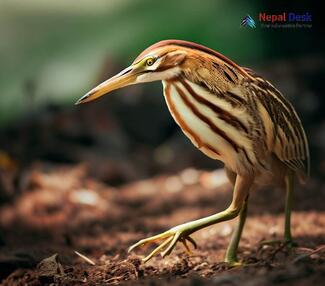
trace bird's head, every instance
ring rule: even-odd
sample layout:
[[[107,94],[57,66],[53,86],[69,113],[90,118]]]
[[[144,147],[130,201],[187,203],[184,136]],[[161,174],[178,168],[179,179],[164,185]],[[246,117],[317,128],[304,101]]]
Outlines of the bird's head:
[[[133,62],[130,66],[126,68],[116,75],[105,81],[94,88],[76,102],[76,104],[85,103],[100,97],[112,91],[126,86],[140,83],[164,80],[177,76],[181,71],[180,64],[186,59],[187,53],[186,49],[174,44],[172,40],[168,40],[159,42],[145,49]]]

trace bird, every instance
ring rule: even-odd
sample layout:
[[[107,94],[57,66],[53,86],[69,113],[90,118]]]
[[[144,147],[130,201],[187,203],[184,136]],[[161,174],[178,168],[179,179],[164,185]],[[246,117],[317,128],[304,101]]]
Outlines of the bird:
[[[185,135],[199,150],[212,159],[223,162],[225,171],[233,189],[231,201],[226,209],[209,216],[175,226],[164,232],[141,240],[130,247],[129,251],[150,244],[155,244],[156,248],[141,260],[146,262],[159,253],[164,257],[170,254],[179,241],[190,252],[189,243],[196,248],[197,244],[191,236],[194,232],[218,223],[239,218],[226,251],[224,261],[231,266],[243,265],[237,254],[247,214],[249,195],[252,189],[264,186],[279,186],[285,190],[284,242],[291,246],[293,242],[291,232],[292,195],[296,178],[304,184],[309,176],[310,158],[307,138],[300,119],[291,103],[267,80],[249,68],[242,67],[222,54],[203,45],[183,40],[162,40],[150,46],[140,53],[129,67],[95,87],[77,101],[76,104],[86,103],[112,91],[131,85],[156,81],[161,81],[163,85],[163,94],[170,113]]]

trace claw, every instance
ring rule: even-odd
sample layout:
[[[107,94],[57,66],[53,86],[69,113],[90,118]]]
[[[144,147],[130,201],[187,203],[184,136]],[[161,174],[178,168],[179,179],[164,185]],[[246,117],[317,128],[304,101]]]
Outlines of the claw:
[[[129,247],[128,252],[130,252],[136,248],[140,246],[142,246],[146,244],[151,242],[155,242],[163,239],[167,237],[168,236],[167,232],[160,234],[144,239],[141,240]]]
[[[188,240],[184,239],[180,241],[182,242],[185,249],[188,254],[191,255],[192,253],[192,252],[188,245],[187,246],[187,241]]]
[[[156,248],[148,255],[144,258],[142,260],[145,264],[148,261],[156,254],[168,244],[172,239],[172,237],[170,237],[167,239],[160,245]]]
[[[179,240],[183,243],[183,245],[185,248],[187,253],[191,255],[192,253],[192,252],[187,243],[188,240],[191,243],[196,250],[197,246],[197,245],[195,241],[190,236],[186,236],[188,237],[185,237]]]
[[[167,231],[163,233],[141,240],[133,245],[127,250],[130,252],[136,248],[144,245],[149,243],[153,243],[158,241],[162,241],[160,245],[154,249],[151,253],[142,259],[144,263],[148,261],[155,255],[160,252],[161,256],[164,257],[170,254],[176,245],[178,241],[182,242],[188,252],[191,253],[190,249],[187,244],[188,240],[196,249],[196,243],[192,238],[188,236],[187,232],[187,228],[178,226]]]
[[[189,236],[187,236],[186,238],[193,246],[195,250],[197,248],[197,244],[194,239]]]
[[[161,253],[162,257],[164,257],[168,255],[169,255],[176,245],[177,242],[180,236],[180,233],[177,232],[174,236],[172,240],[166,250],[165,250]]]

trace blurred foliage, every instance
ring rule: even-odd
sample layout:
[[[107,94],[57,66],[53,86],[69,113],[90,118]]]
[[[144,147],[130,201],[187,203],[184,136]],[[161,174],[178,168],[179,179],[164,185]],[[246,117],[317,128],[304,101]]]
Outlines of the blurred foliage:
[[[258,1],[219,1],[211,0],[199,1],[195,0],[165,1],[135,0],[104,0],[88,1],[84,0],[74,1],[58,0],[54,1],[36,0],[0,0],[0,53],[1,57],[0,76],[0,125],[32,106],[52,102],[72,103],[89,89],[93,85],[101,64],[108,55],[125,66],[139,53],[149,45],[159,40],[171,38],[184,39],[204,44],[221,52],[243,65],[253,65],[276,55],[285,56],[303,52],[313,36],[309,30],[293,31],[273,31],[259,28],[253,30],[240,27],[241,18],[247,14],[257,17],[259,11],[271,11],[269,4]],[[309,49],[322,49],[321,45],[314,45]],[[291,44],[299,40],[299,44]],[[299,3],[303,10],[307,10]]]

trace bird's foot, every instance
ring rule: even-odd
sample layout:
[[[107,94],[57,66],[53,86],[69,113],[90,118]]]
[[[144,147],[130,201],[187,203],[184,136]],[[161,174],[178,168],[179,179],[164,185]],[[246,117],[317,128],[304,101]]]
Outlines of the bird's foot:
[[[173,228],[160,234],[141,240],[130,247],[128,251],[129,252],[140,246],[146,245],[147,244],[156,242],[160,242],[160,245],[154,249],[151,253],[142,259],[144,263],[151,259],[155,255],[158,253],[161,253],[161,256],[164,257],[170,254],[178,242],[182,242],[187,252],[190,253],[192,252],[188,246],[187,242],[189,242],[196,248],[197,246],[195,241],[189,236],[191,230],[185,225],[180,225]]]
[[[245,265],[245,264],[237,259],[232,259],[226,258],[225,261],[228,265],[228,266],[232,268],[235,267],[240,267]]]

